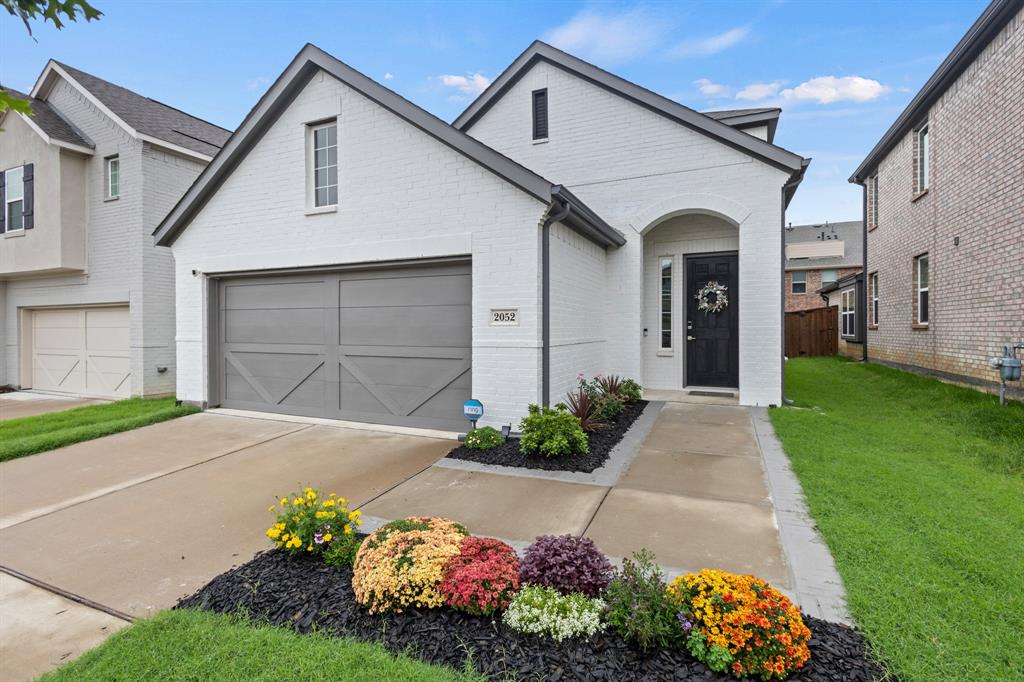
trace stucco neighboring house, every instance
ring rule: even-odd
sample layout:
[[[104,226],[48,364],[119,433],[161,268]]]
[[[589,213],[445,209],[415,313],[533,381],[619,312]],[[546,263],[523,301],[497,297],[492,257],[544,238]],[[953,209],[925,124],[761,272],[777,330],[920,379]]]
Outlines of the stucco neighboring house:
[[[865,301],[858,303],[864,314],[867,359],[992,389],[999,376],[989,365],[989,359],[1002,354],[1003,345],[1024,342],[1024,95],[1024,0],[996,0],[989,5],[856,170],[849,181],[863,185],[867,240]],[[1024,396],[1019,384],[1009,389]]]
[[[528,48],[451,126],[317,48],[304,47],[156,231],[155,240],[175,253],[179,398],[201,404],[463,431],[462,403],[471,396],[485,403],[484,423],[517,425],[529,403],[558,403],[580,373],[614,373],[639,379],[647,388],[736,390],[743,405],[771,405],[782,401],[783,228],[785,208],[810,162],[773,144],[778,109],[701,114],[537,41]],[[728,304],[719,312],[699,312],[695,295],[712,279],[724,287]]]
[[[0,119],[0,194],[0,320],[0,384],[71,395],[111,398],[172,394],[175,389],[174,273],[170,251],[153,247],[150,233],[229,137],[229,131],[51,59],[29,94],[32,116],[8,111]]]
[[[784,285],[786,313],[823,307],[825,303],[820,295],[820,290],[833,284],[842,278],[861,271],[863,260],[863,224],[860,220],[811,225],[787,226],[785,233],[786,247],[785,281]]]

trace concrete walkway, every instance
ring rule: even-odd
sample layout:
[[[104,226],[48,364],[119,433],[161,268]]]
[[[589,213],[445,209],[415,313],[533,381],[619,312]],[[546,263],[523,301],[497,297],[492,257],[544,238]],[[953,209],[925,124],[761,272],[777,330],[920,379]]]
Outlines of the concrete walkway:
[[[0,393],[0,421],[54,412],[94,404],[98,404],[105,401],[60,396],[23,391],[7,393]]]

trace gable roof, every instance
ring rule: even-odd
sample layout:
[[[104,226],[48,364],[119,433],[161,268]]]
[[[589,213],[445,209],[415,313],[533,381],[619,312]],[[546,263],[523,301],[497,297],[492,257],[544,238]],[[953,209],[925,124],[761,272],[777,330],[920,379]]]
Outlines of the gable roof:
[[[1024,0],[993,0],[968,30],[958,43],[850,177],[848,182],[862,184],[875,171],[880,161],[913,129],[923,123],[931,107],[971,64],[1014,16],[1024,8]]]
[[[314,75],[322,70],[414,126],[528,194],[547,204],[571,205],[573,209],[563,222],[601,246],[621,246],[626,242],[623,236],[563,188],[545,179],[436,117],[315,46],[306,44],[253,108],[216,156],[154,232],[156,245],[168,246],[172,243]]]
[[[843,243],[843,256],[785,259],[785,270],[809,270],[854,267],[861,267],[863,263],[863,223],[859,220],[815,225],[813,224],[786,227],[785,234],[785,246],[803,243],[812,243],[821,241],[821,233]]]
[[[134,136],[208,161],[228,139],[230,131],[157,101],[57,61],[50,60],[33,89],[31,97],[44,100],[59,77],[63,78],[84,93],[106,113]]]
[[[3,86],[4,91],[20,99],[26,99],[30,101],[32,112],[30,116],[22,115],[23,119],[50,144],[54,144],[85,153],[91,154],[95,146],[85,136],[67,121],[44,100],[33,98],[29,95]]]
[[[782,110],[778,108],[747,108],[741,109],[699,112],[735,128],[743,130],[756,127],[767,126],[767,142],[773,142],[778,123]]]
[[[451,125],[466,132],[537,62],[544,61],[626,99],[793,175],[802,174],[806,160],[798,155],[748,134],[710,116],[703,114],[604,70],[537,39],[489,86]]]

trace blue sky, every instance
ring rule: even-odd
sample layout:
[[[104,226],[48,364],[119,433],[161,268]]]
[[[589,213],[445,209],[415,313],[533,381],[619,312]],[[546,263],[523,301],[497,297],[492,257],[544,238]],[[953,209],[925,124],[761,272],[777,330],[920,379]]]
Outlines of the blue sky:
[[[62,32],[37,26],[35,43],[19,23],[5,14],[0,19],[0,82],[27,91],[50,56],[231,129],[236,126],[303,44],[310,41],[449,122],[535,38],[541,38],[628,79],[698,110],[774,105],[784,108],[775,143],[815,160],[789,209],[788,219],[797,224],[860,218],[860,191],[845,180],[987,4],[984,0],[905,2],[788,1],[633,3],[530,2],[369,3],[252,1],[132,2],[89,0],[106,14],[99,22],[72,25]]]

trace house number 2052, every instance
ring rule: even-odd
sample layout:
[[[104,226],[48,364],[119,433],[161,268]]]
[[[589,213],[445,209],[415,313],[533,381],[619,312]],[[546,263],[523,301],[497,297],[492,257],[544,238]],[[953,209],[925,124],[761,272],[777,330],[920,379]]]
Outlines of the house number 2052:
[[[502,309],[491,309],[491,317],[490,326],[518,326],[518,308],[504,308]]]

